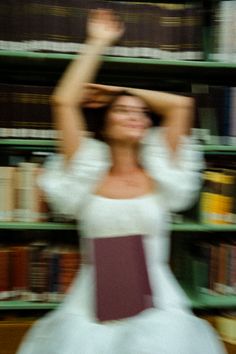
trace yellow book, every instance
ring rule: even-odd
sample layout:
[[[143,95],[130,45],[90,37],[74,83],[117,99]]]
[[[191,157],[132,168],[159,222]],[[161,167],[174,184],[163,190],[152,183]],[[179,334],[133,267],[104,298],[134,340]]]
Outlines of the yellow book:
[[[223,341],[236,345],[236,315],[232,315],[228,314],[230,315],[220,316],[216,316],[215,320],[215,324],[216,328],[220,335],[223,340]]]

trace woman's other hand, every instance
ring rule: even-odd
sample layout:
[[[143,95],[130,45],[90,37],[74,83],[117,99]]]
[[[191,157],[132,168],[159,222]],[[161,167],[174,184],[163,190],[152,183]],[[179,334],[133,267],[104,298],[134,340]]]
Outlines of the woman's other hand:
[[[113,100],[114,96],[118,94],[123,91],[124,91],[124,87],[113,86],[89,83],[84,85],[84,90],[85,88],[82,104],[83,107],[92,108],[99,108],[108,105]]]
[[[91,10],[89,17],[88,16],[87,32],[89,40],[102,42],[102,44],[111,45],[120,39],[124,32],[124,24],[120,21],[118,17],[113,11],[109,10],[98,9],[96,10]]]

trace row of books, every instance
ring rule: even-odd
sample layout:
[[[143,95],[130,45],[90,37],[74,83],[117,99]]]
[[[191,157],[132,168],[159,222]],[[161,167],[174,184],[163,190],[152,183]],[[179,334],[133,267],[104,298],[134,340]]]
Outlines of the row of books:
[[[210,50],[211,55],[210,58],[216,60],[224,61],[229,62],[235,62],[236,56],[236,45],[235,41],[236,31],[235,25],[236,17],[236,0],[227,1],[229,0],[225,0],[223,1],[215,2],[215,7],[213,15],[212,24],[212,47]]]
[[[61,301],[68,290],[76,274],[79,270],[80,259],[80,255],[77,247],[65,245],[57,245],[51,246],[44,242],[40,241],[24,245],[18,245],[4,246],[0,247],[0,300],[15,299],[30,301]]]
[[[48,208],[43,196],[37,184],[37,179],[42,170],[42,169],[37,163],[21,162],[18,167],[8,166],[0,166],[0,221],[11,221],[34,222],[46,221],[48,218]]]
[[[0,222],[46,222],[50,221],[55,222],[75,222],[73,216],[63,214],[51,208],[46,199],[46,197],[38,185],[38,178],[41,173],[43,173],[43,168],[42,164],[45,159],[50,153],[41,155],[31,156],[31,162],[27,161],[24,155],[9,155],[9,166],[0,166]]]
[[[188,261],[189,264],[187,277],[194,290],[198,293],[200,292],[210,294],[236,295],[236,244],[233,240],[232,242],[222,241],[216,242],[200,241],[191,245],[189,250]]]
[[[15,138],[58,139],[60,134],[55,130],[51,114],[50,103],[50,98],[53,88],[48,86],[5,84],[0,84],[0,138],[6,138],[10,137]],[[236,112],[236,87],[215,86],[203,84],[192,84],[191,92],[181,94],[187,94],[193,96],[196,102],[196,115],[194,133],[197,138],[204,144],[223,144],[236,145],[236,120],[234,119]],[[93,127],[92,117],[87,117],[89,129]]]
[[[195,99],[196,104],[195,121],[195,126],[194,133],[199,140],[204,144],[209,144],[236,145],[236,122],[235,118],[236,112],[236,88],[227,86],[200,84],[192,84],[192,95]]]
[[[203,175],[204,179],[204,184],[203,189],[200,196],[200,219],[202,223],[207,224],[236,224],[236,170],[232,169],[217,168],[213,169],[206,170]]]
[[[52,87],[35,85],[24,85],[0,84],[0,137],[22,138],[49,139],[58,138],[58,133],[52,129],[53,127],[49,102],[51,91],[52,93]]]
[[[77,53],[83,50],[83,43],[85,39],[86,23],[89,9],[106,8],[113,9],[125,24],[125,32],[123,37],[116,46],[107,50],[106,54],[119,56],[148,57],[167,59],[188,59],[195,60],[202,59],[203,55],[202,23],[203,19],[202,2],[198,1],[191,3],[182,2],[177,4],[173,2],[168,3],[120,1],[92,0],[69,0],[65,1],[57,0],[24,0],[20,2],[16,0],[2,0],[0,4],[0,50],[48,51]]]

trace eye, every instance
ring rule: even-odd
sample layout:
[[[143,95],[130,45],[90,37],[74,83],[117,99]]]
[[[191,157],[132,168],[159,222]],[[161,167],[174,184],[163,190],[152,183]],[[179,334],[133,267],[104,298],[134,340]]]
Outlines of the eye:
[[[125,108],[119,107],[115,108],[112,110],[116,113],[126,113],[129,111]]]

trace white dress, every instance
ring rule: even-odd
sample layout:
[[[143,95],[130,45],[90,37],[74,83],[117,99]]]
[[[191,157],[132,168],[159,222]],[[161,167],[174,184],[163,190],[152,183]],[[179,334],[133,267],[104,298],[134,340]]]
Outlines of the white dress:
[[[26,335],[17,354],[191,354],[222,354],[226,353],[216,333],[208,323],[196,317],[191,311],[189,301],[168,266],[169,252],[169,236],[170,212],[185,209],[191,205],[196,198],[201,184],[202,155],[190,138],[184,137],[180,146],[177,160],[172,161],[161,128],[152,129],[142,144],[140,155],[141,163],[157,183],[156,193],[130,199],[111,199],[95,195],[94,191],[98,182],[107,171],[111,163],[108,145],[92,139],[86,139],[65,170],[62,156],[56,155],[47,163],[45,172],[39,182],[51,202],[58,211],[75,216],[79,219],[79,230],[82,237],[82,247],[86,244],[83,240],[89,237],[123,236],[138,234],[146,235],[144,243],[150,281],[154,298],[154,307],[129,318],[118,321],[99,323],[95,316],[95,307],[94,270],[92,265],[82,265],[63,303],[56,309],[40,319]]]

